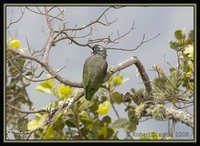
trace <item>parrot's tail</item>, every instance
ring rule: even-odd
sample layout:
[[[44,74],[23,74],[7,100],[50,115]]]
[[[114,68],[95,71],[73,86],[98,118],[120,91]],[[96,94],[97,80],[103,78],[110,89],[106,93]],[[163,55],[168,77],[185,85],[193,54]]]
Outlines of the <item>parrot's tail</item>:
[[[98,89],[85,89],[85,96],[86,100],[89,100],[90,101]]]

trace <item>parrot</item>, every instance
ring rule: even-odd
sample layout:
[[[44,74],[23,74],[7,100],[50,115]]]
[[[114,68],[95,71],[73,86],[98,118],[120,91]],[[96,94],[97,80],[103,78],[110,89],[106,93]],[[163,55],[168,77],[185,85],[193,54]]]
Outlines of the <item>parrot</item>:
[[[107,70],[108,64],[106,59],[107,55],[107,53],[106,48],[100,45],[94,45],[92,48],[93,51],[91,56],[88,58],[86,60],[84,64],[83,71],[82,81],[84,90],[85,98],[86,100],[90,101],[95,94],[98,90],[102,84],[104,80]]]

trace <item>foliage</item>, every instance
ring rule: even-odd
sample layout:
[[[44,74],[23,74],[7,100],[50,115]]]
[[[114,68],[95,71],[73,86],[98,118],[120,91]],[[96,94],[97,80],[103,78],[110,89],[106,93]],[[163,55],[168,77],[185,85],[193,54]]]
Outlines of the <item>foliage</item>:
[[[20,74],[24,73],[27,77],[32,75],[32,73],[24,69],[25,63],[26,65],[26,60],[20,57],[20,56],[13,53],[8,50],[7,53],[7,68],[8,68],[6,73],[9,78],[7,78],[6,83],[6,102],[8,105],[12,105],[20,109],[25,105],[30,109],[31,109],[32,105],[32,103],[29,98],[26,88],[30,85],[29,83],[25,82],[24,77]],[[25,115],[13,109],[8,106],[7,109],[6,122],[7,120],[7,128],[12,129],[14,129],[20,132],[25,131],[27,130],[27,126],[28,120],[27,115]],[[11,47],[13,49],[17,49],[21,50],[20,45],[21,47],[21,43],[18,39],[11,38],[10,40],[9,38],[7,45]],[[18,134],[15,133],[14,136],[17,140],[23,138]]]
[[[120,126],[117,126],[117,123],[120,123],[119,119],[113,122],[112,122],[111,118],[108,114],[112,104],[114,107],[114,104],[119,104],[123,103],[123,94],[113,90],[118,86],[123,84],[125,81],[119,72],[117,75],[110,78],[105,84],[107,89],[103,88],[99,89],[99,93],[96,94],[91,101],[87,101],[84,97],[79,100],[75,102],[71,110],[64,110],[59,114],[60,118],[58,122],[54,121],[53,125],[57,124],[57,127],[63,127],[61,128],[53,129],[54,126],[49,127],[48,130],[43,137],[43,139],[61,139],[65,138],[70,139],[112,139],[117,137],[116,132],[118,128],[123,128],[130,132],[133,126],[134,128],[134,123],[133,123],[127,119],[127,122]],[[61,84],[59,86],[55,86],[54,79],[50,79],[44,81],[40,83],[40,85],[36,87],[36,90],[49,94],[52,94],[59,98],[58,100],[46,106],[53,109],[64,103],[60,101],[63,101],[73,97],[78,91],[68,86],[65,86]],[[48,118],[47,114],[43,114],[37,113],[34,120],[30,121],[28,124],[28,130],[33,130],[41,126]],[[43,126],[39,131],[35,133],[35,137],[40,137],[45,130],[46,126]],[[63,133],[64,129],[62,128],[66,128],[65,133]],[[60,135],[57,133],[62,133]]]
[[[170,75],[167,76],[163,71],[163,69],[158,65],[154,65],[155,72],[156,70],[158,74],[158,77],[154,78],[153,82],[153,86],[154,94],[156,98],[156,100],[161,102],[168,101],[172,102],[174,105],[180,101],[180,100],[184,100],[186,99],[193,93],[194,89],[193,90],[194,82],[194,52],[193,54],[194,49],[193,36],[193,31],[190,31],[186,37],[186,35],[183,30],[179,30],[175,31],[174,35],[176,39],[175,41],[170,41],[169,43],[171,48],[175,50],[177,54],[178,62],[177,66],[176,67],[172,66],[169,68]]]

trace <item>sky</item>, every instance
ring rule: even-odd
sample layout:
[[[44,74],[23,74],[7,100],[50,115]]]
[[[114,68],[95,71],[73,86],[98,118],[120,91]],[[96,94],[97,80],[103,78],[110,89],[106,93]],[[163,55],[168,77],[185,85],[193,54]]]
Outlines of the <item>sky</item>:
[[[169,41],[174,39],[174,31],[178,29],[184,29],[186,33],[193,29],[194,25],[194,20],[193,7],[179,6],[160,6],[152,7],[131,6],[118,9],[111,9],[105,14],[108,21],[119,20],[108,27],[99,25],[95,25],[93,34],[95,37],[104,36],[104,37],[112,33],[116,37],[118,32],[121,34],[126,33],[135,21],[135,29],[125,37],[117,44],[112,47],[129,48],[135,48],[141,40],[144,33],[147,39],[151,38],[160,33],[158,37],[151,41],[142,45],[140,48],[133,52],[118,51],[108,50],[107,62],[109,67],[114,66],[132,56],[137,56],[143,64],[151,80],[156,76],[156,73],[151,71],[154,64],[158,64],[163,68],[166,73],[168,73],[169,66],[165,63],[164,58],[173,65],[177,64],[176,52],[169,47]],[[64,41],[56,44],[56,46],[51,50],[49,62],[55,69],[59,69],[67,62],[66,68],[61,71],[60,74],[73,81],[81,82],[82,78],[82,73],[84,61],[91,55],[91,49],[84,47],[79,47],[75,45],[69,45]],[[27,10],[24,17],[17,23],[10,27],[7,33],[7,38],[13,36],[22,41],[22,46],[27,48],[25,37],[27,37],[31,48],[36,50],[42,47],[48,35],[47,25],[45,21],[45,17],[33,13]],[[99,16],[107,7],[80,7],[61,7],[65,9],[65,16],[67,23],[67,27],[82,26]],[[124,78],[130,78],[124,85],[117,88],[118,92],[125,93],[132,88],[138,89],[143,87],[142,80],[137,75],[136,68],[135,66],[131,66],[122,71]],[[31,99],[34,104],[34,108],[38,108],[43,106],[52,101],[56,100],[55,96],[48,95],[35,90],[35,87],[40,83],[33,83],[27,89]],[[159,132],[167,132],[167,122],[163,122],[152,120],[141,122],[135,132],[148,132],[153,130]],[[7,24],[9,21],[13,10],[13,20],[17,19],[21,14],[19,7],[7,7]],[[182,130],[191,132],[191,129],[183,124],[178,124],[177,131]],[[127,117],[123,111],[123,107],[116,106],[121,113],[122,117]],[[111,109],[109,113],[114,120],[116,117]],[[125,137],[124,133],[120,131],[121,137]],[[79,35],[87,33],[85,32],[78,32]],[[55,24],[56,28],[60,24]],[[84,42],[86,40],[80,40]]]

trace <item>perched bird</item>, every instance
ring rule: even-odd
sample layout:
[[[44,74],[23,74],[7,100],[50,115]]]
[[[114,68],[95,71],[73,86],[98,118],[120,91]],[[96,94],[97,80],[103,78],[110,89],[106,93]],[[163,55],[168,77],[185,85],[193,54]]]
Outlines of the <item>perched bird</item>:
[[[95,45],[92,47],[93,53],[92,51],[92,56],[91,56],[88,58],[86,60],[84,64],[83,73],[83,86],[86,100],[91,100],[94,95],[97,91],[103,82],[104,78],[106,74],[108,65],[106,59],[107,54],[106,50],[107,49],[100,45]]]

